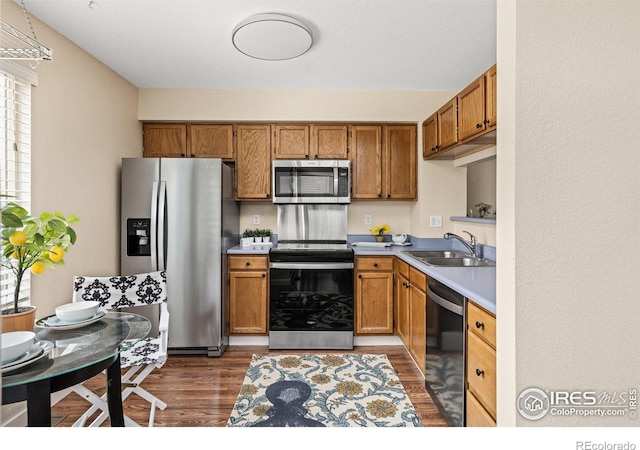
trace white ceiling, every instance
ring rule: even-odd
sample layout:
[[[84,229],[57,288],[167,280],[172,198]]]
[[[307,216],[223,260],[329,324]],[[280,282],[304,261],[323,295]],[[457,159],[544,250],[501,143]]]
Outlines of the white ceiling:
[[[147,88],[278,89],[364,90],[459,90],[496,62],[496,0],[114,0],[24,0],[28,12],[69,39],[138,87]],[[311,49],[301,57],[283,61],[262,61],[249,58],[235,49],[231,40],[232,31],[237,24],[248,17],[259,13],[282,13],[307,23],[315,39]],[[55,62],[56,49],[52,48]]]

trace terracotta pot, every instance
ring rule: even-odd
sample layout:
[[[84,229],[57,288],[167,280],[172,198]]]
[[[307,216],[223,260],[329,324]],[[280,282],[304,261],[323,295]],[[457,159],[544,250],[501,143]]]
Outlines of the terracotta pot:
[[[377,236],[375,237],[376,241],[377,242],[384,242],[384,236]]]
[[[29,310],[15,314],[13,313],[1,315],[2,321],[2,331],[3,333],[15,331],[33,331],[35,322],[36,308],[35,306],[31,306]]]

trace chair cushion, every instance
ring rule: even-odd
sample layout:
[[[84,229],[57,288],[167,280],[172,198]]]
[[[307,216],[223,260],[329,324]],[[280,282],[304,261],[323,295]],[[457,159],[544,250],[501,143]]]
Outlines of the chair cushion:
[[[73,301],[99,301],[101,308],[112,309],[161,303],[167,300],[166,285],[166,273],[162,271],[128,276],[102,277],[74,277],[74,284]]]
[[[160,352],[160,348],[161,341],[159,336],[154,338],[148,338],[139,341],[133,346],[120,354],[122,368],[153,364],[163,364],[166,359],[166,354]],[[123,345],[130,345],[133,341],[124,341]]]

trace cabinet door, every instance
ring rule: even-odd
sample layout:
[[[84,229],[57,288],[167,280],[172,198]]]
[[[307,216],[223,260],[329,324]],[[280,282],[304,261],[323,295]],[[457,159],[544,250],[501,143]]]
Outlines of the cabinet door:
[[[348,155],[348,144],[347,140],[348,132],[348,125],[311,125],[311,144],[310,157],[317,159],[347,159]]]
[[[302,159],[309,158],[309,125],[274,125],[274,159]]]
[[[385,151],[384,153],[386,181],[386,198],[393,199],[411,200],[416,199],[417,148],[416,144],[417,132],[416,126],[412,125],[389,125],[384,127],[384,135]]]
[[[485,76],[483,75],[478,78],[466,88],[458,94],[458,113],[459,139],[462,140],[469,138],[484,131],[486,127],[485,120]]]
[[[383,194],[382,175],[382,126],[357,125],[350,127],[350,140],[352,175],[352,199],[375,199],[382,198]]]
[[[233,160],[233,125],[229,124],[189,124],[190,150],[190,157],[200,157],[221,158],[227,160]]]
[[[270,125],[237,125],[237,147],[236,164],[237,200],[268,200],[271,196],[271,130]]]
[[[229,271],[229,325],[231,334],[266,334],[268,329],[268,317],[267,298],[268,290],[267,275],[265,271]]]
[[[356,281],[356,309],[355,326],[356,334],[393,334],[393,272],[362,272],[357,274]]]
[[[452,146],[458,142],[457,96],[455,97],[437,111],[437,122],[439,145],[438,151],[442,151]]]
[[[466,392],[466,427],[496,427],[496,422],[468,389]]]
[[[485,118],[487,130],[488,129],[496,128],[497,122],[497,66],[495,65],[485,73],[485,87],[486,91],[485,93],[486,101],[485,108],[486,106]]]
[[[409,351],[421,372],[424,374],[426,369],[426,294],[411,284],[410,291],[409,305],[410,323],[410,344]]]
[[[435,113],[425,120],[422,125],[423,135],[423,158],[426,159],[437,153],[438,149],[437,118],[437,113]]]
[[[496,414],[496,354],[494,350],[473,332],[467,332],[467,374],[468,388],[482,404],[493,418]]]
[[[187,152],[187,124],[144,123],[143,128],[143,157],[185,157]]]
[[[409,289],[410,287],[408,279],[396,272],[395,285],[395,306],[394,310],[396,319],[396,332],[407,348],[410,346],[410,331],[409,308]]]

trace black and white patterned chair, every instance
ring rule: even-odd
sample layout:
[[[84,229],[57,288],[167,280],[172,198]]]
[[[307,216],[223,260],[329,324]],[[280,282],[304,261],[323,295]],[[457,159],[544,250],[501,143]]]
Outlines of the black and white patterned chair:
[[[140,386],[143,381],[154,369],[160,369],[166,361],[167,355],[169,315],[167,305],[166,273],[163,271],[126,276],[102,277],[88,277],[78,276],[74,277],[73,302],[94,300],[100,302],[100,309],[112,310],[157,304],[160,306],[159,334],[134,343],[134,341],[125,341],[123,345],[134,345],[120,354],[122,368],[130,369],[122,376],[122,396],[123,402],[130,394],[134,393],[151,403],[148,427],[153,427],[156,407],[164,411],[167,404]],[[93,404],[78,420],[74,426],[84,426],[90,417],[101,411],[99,415],[89,426],[98,426],[109,416],[106,401],[106,394],[99,398],[82,385],[70,388]],[[137,427],[137,423],[125,416],[125,425]]]

